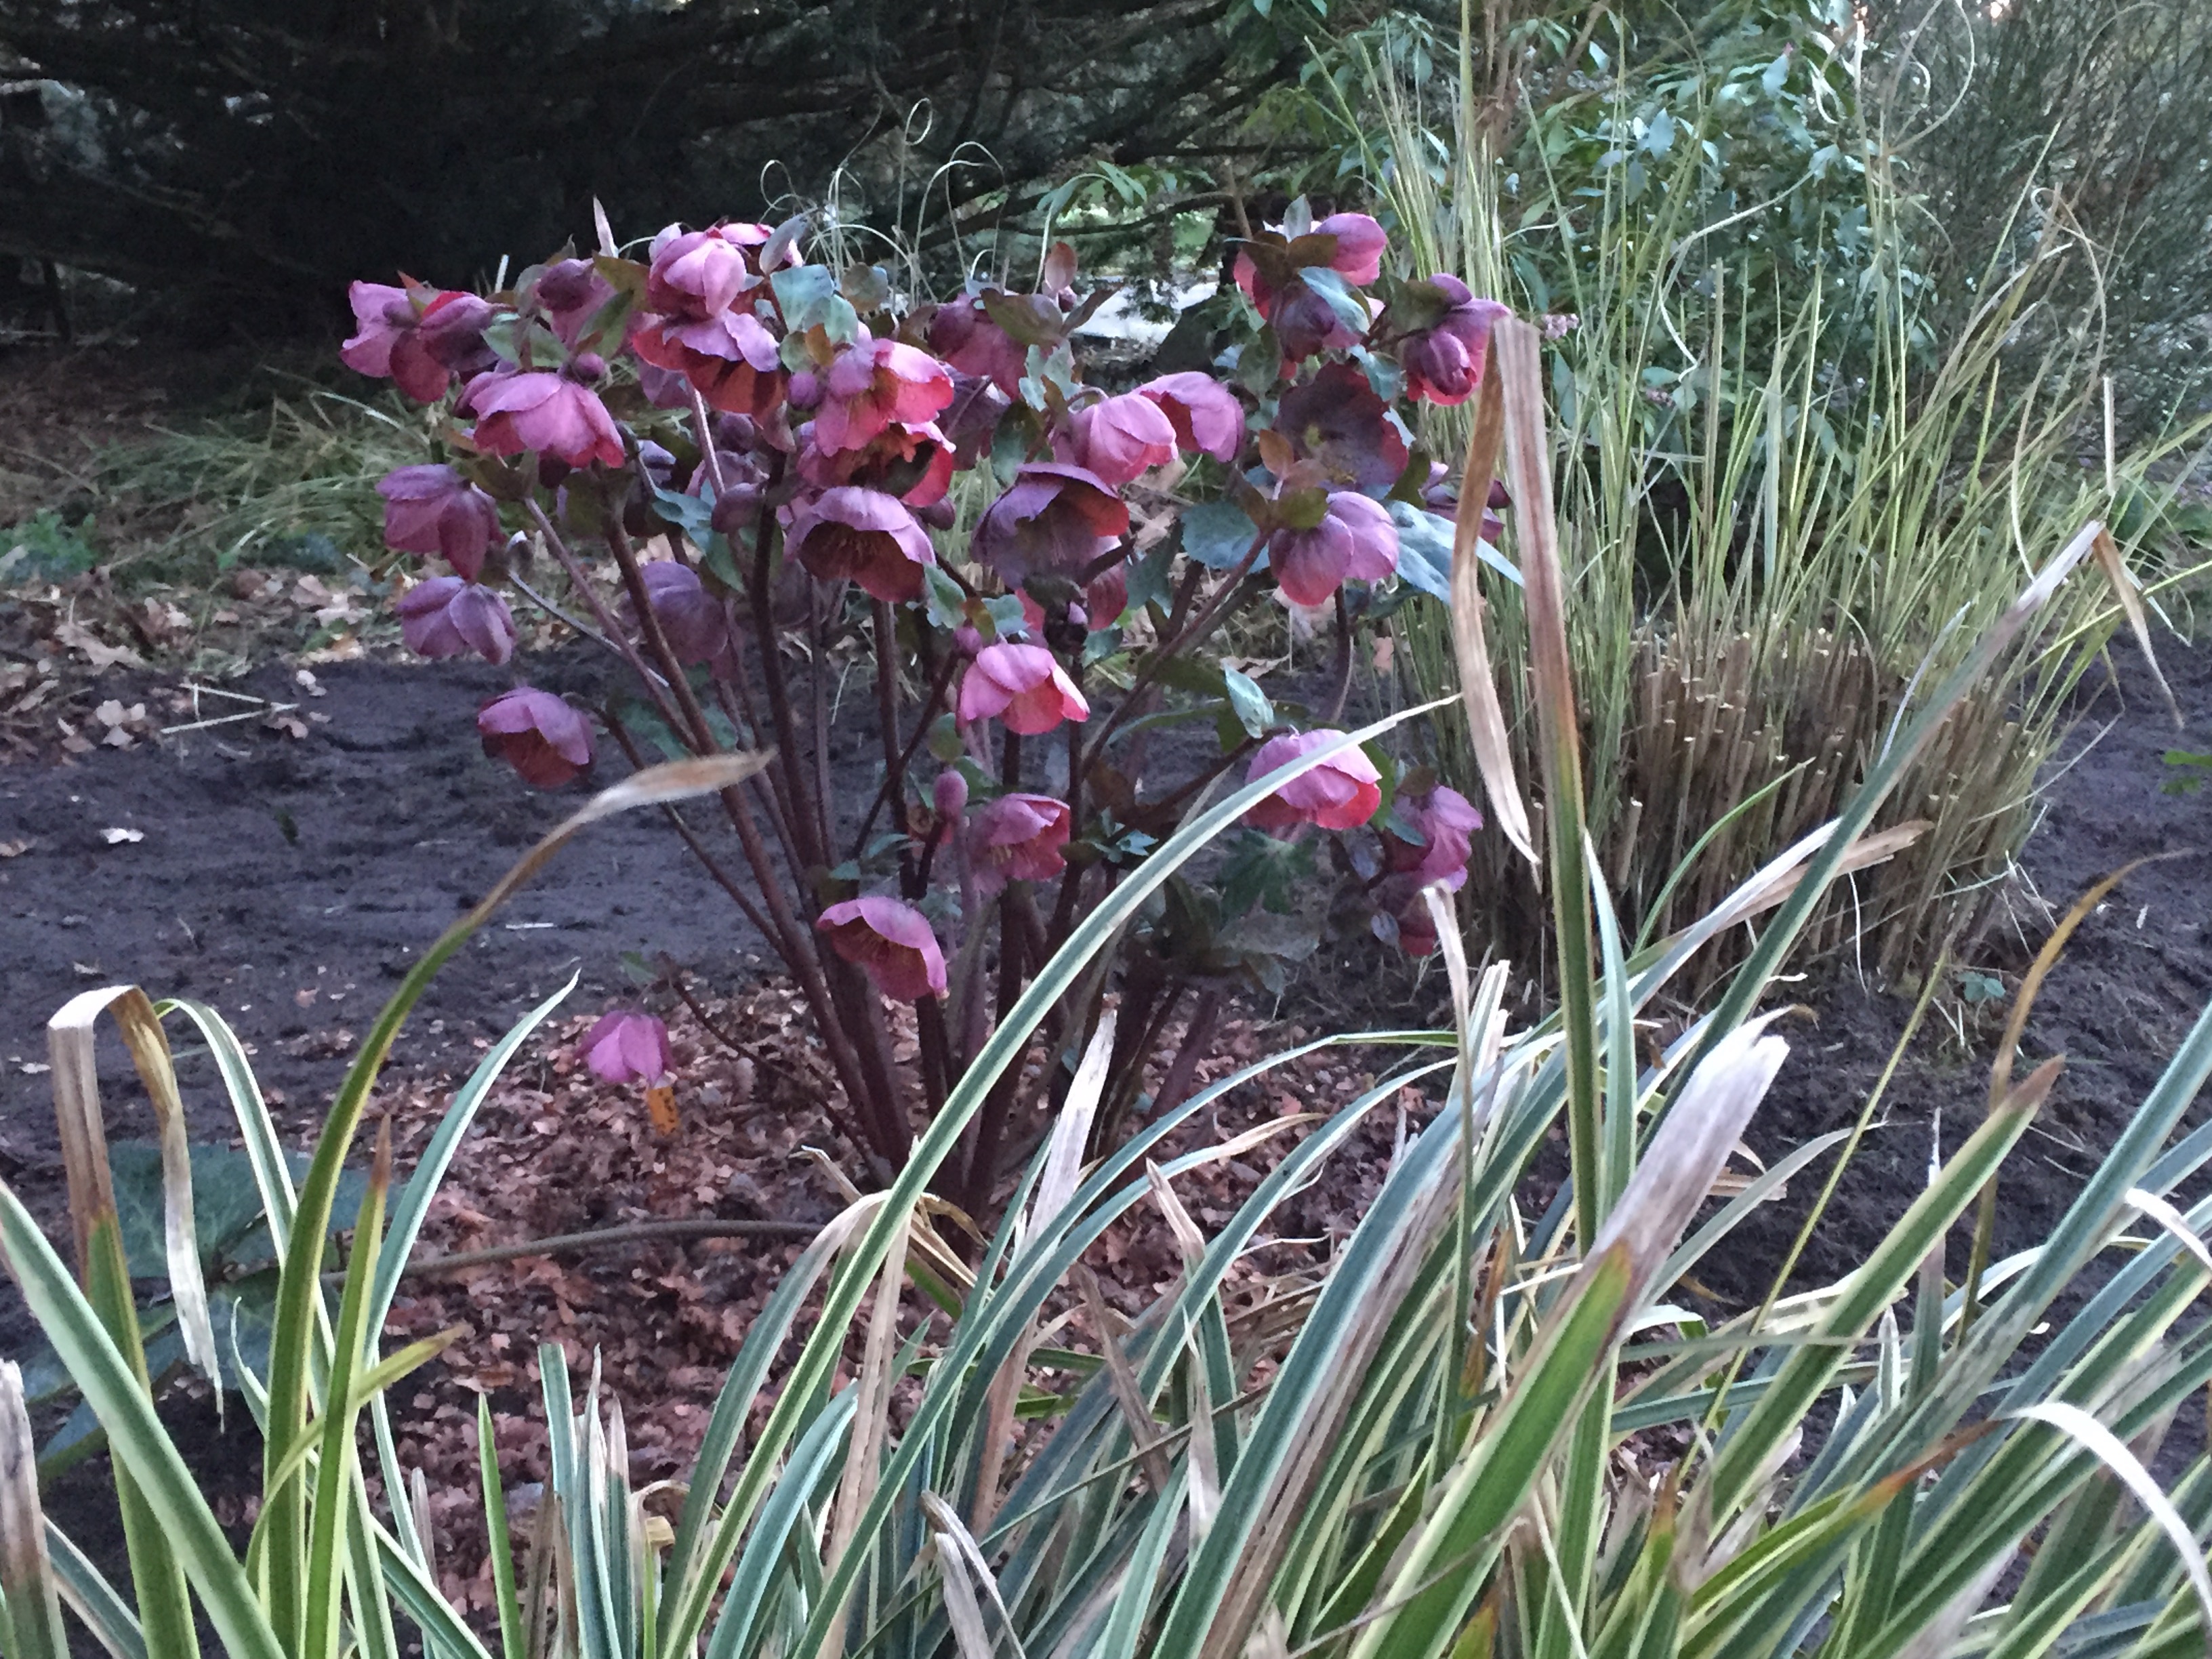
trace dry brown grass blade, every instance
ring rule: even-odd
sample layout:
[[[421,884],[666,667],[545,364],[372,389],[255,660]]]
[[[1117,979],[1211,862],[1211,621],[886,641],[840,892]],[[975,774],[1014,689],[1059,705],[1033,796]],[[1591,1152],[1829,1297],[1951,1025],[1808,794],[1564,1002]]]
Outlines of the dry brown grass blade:
[[[149,1000],[137,986],[112,986],[80,993],[48,1021],[48,1044],[56,1115],[63,1146],[81,1273],[84,1270],[91,1231],[98,1218],[113,1214],[115,1207],[96,1067],[96,1025],[102,1012],[112,1016],[156,1114],[162,1173],[165,1250],[180,1336],[187,1360],[220,1389],[220,1374],[197,1240],[185,1121],[167,1036]]]
[[[2139,591],[2110,532],[2100,526],[2094,539],[2094,554],[2109,582],[2141,649],[2146,664],[2171,713],[2177,730],[2185,729],[2185,720],[2179,704],[2157,661],[2150,634],[2148,616]]]
[[[1165,1494],[1170,1488],[1172,1468],[1160,1445],[1158,1428],[1147,1407],[1136,1376],[1114,1333],[1114,1316],[1107,1304],[1095,1273],[1080,1262],[1071,1272],[1093,1325],[1112,1392],[1127,1421],[1145,1477],[1156,1493]]]
[[[1484,624],[1477,543],[1503,440],[1504,424],[1502,384],[1493,373],[1482,384],[1456,511],[1451,578],[1453,640],[1474,756],[1493,816],[1502,834],[1533,866],[1538,864],[1528,815],[1514,770],[1510,739],[1492,668]]]
[[[1824,845],[1830,827],[1824,827],[1784,852],[1728,897],[1713,920],[1730,927],[1780,905],[1794,892],[1803,876],[1802,864]],[[1841,875],[1882,863],[1911,846],[1932,826],[1928,819],[1915,819],[1857,840],[1841,860],[1837,874]],[[1668,950],[1696,927],[1683,929],[1660,942],[1659,950]]]
[[[858,1524],[872,1500],[879,1478],[892,1395],[899,1305],[906,1276],[914,1212],[909,1209],[901,1211],[881,1272],[874,1309],[868,1322],[860,1374],[856,1381],[856,1408],[848,1452],[835,1506],[830,1547],[823,1558],[824,1574],[834,1572],[848,1549],[856,1546]],[[825,1655],[842,1653],[850,1600],[836,1612],[820,1650]]]
[[[1992,1068],[1986,1109],[1993,1113],[2010,1091],[2013,1066],[2026,1024],[2044,982],[2078,927],[2128,876],[2147,865],[2190,854],[2183,851],[2146,856],[2126,864],[2094,884],[2069,908],[2022,975]]]
[[[1187,1271],[1195,1269],[1205,1255],[1206,1247],[1204,1234],[1175,1192],[1167,1176],[1154,1161],[1146,1160],[1146,1177],[1152,1198],[1161,1212],[1177,1245]]]
[[[62,1622],[57,1583],[46,1544],[45,1522],[39,1495],[35,1448],[18,1365],[0,1360],[0,1596],[3,1596],[12,1632],[11,1651],[27,1656],[64,1656],[70,1650]]]
[[[1104,1010],[1069,1087],[1067,1097],[1054,1124],[1033,1199],[1017,1227],[1014,1248],[1017,1254],[1039,1228],[1048,1225],[1073,1198],[1080,1183],[1083,1154],[1103,1092],[1116,1034],[1117,1012]],[[1030,1355],[1042,1333],[1032,1321],[993,1381],[988,1398],[981,1466],[976,1488],[974,1532],[987,1532],[998,1503],[998,1484],[1012,1436],[1020,1388],[1025,1376]]]
[[[1783,1039],[1765,1034],[1778,1012],[1752,1022],[1723,1037],[1685,1083],[1680,1085],[1619,1201],[1592,1242],[1589,1255],[1595,1260],[1617,1242],[1628,1243],[1637,1287],[1625,1310],[1638,1306],[1645,1280],[1676,1247],[1690,1219],[1705,1200],[1790,1051]]]

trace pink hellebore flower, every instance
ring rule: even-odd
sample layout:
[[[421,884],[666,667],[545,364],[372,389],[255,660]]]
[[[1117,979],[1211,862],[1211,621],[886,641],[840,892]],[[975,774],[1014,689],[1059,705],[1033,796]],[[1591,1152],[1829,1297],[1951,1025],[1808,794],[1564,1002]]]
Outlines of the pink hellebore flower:
[[[763,419],[782,398],[787,384],[776,339],[750,311],[728,310],[702,317],[649,314],[640,319],[630,337],[631,349],[647,367],[679,374],[717,410]]]
[[[809,441],[802,445],[797,462],[800,476],[818,488],[857,483],[884,490],[917,509],[935,506],[945,499],[957,461],[953,447],[934,422],[912,425],[891,423],[866,444],[856,448],[825,452]],[[811,427],[803,435],[811,438]]]
[[[1357,343],[1358,335],[1339,317],[1328,302],[1298,277],[1279,289],[1247,250],[1239,252],[1233,267],[1233,278],[1276,331],[1286,357],[1297,362],[1323,349],[1346,349]],[[1301,258],[1300,246],[1317,250],[1325,245],[1316,239],[1330,238],[1327,259],[1312,261],[1338,273],[1349,286],[1358,287],[1376,281],[1388,239],[1376,221],[1362,213],[1333,214],[1315,224],[1308,236],[1291,240],[1285,250],[1288,258]]]
[[[706,589],[699,575],[691,568],[668,559],[644,564],[640,573],[653,616],[677,659],[683,664],[704,664],[717,676],[726,675],[732,665],[733,657],[727,616],[721,603]]]
[[[862,447],[895,422],[912,427],[929,422],[952,402],[954,385],[946,368],[927,352],[893,339],[872,340],[864,334],[860,342],[841,352],[823,377],[823,398],[814,422],[813,443],[824,453]]]
[[[505,600],[494,591],[457,576],[440,576],[419,583],[400,598],[396,608],[402,623],[403,640],[409,649],[427,659],[445,659],[474,653],[496,665],[507,663],[513,654],[517,638],[512,617]]]
[[[592,763],[592,746],[590,728],[583,715],[556,696],[523,685],[485,703],[480,709],[477,722],[485,755],[506,760],[526,782],[544,790],[563,786]]]
[[[655,240],[651,252],[646,295],[647,308],[659,314],[698,319],[727,311],[742,294],[758,285],[760,279],[750,269],[744,241],[732,233],[742,228],[720,225],[709,228],[681,233],[671,225]]]
[[[999,717],[1010,731],[1025,737],[1053,731],[1064,720],[1087,721],[1088,703],[1048,647],[1030,644],[1001,643],[982,647],[963,679],[957,713],[962,723]]]
[[[1245,428],[1243,407],[1230,390],[1200,371],[1187,371],[1159,377],[1137,388],[1137,394],[1158,404],[1172,428],[1177,448],[1188,453],[1204,453],[1224,463],[1233,460],[1243,442]]]
[[[896,497],[860,486],[831,488],[799,512],[787,532],[787,546],[811,574],[824,580],[853,580],[873,598],[894,604],[913,600],[921,593],[924,567],[935,565],[935,553],[927,532]]]
[[[673,1070],[674,1060],[665,1023],[654,1017],[618,1009],[603,1015],[588,1030],[581,1044],[586,1063],[594,1074],[611,1084],[642,1082],[649,1085],[659,1083]]]
[[[1407,396],[1450,407],[1465,402],[1480,387],[1485,369],[1490,337],[1497,319],[1510,313],[1508,307],[1495,301],[1474,298],[1466,285],[1457,278],[1442,272],[1430,278],[1430,284],[1449,303],[1434,324],[1407,337],[1400,352]]]
[[[1483,815],[1461,793],[1440,784],[1422,797],[1399,796],[1395,804],[1396,814],[1426,839],[1424,845],[1414,845],[1385,831],[1384,846],[1392,873],[1413,875],[1420,887],[1441,881],[1449,890],[1456,891],[1464,884],[1473,834],[1484,825]]]
[[[939,306],[929,321],[928,346],[957,372],[988,380],[1010,398],[1018,394],[1019,382],[1026,372],[1026,350],[989,316],[978,296],[967,295]],[[1003,295],[1006,302],[1036,311],[1041,325],[1057,325],[1058,311],[1038,296]]]
[[[349,290],[358,331],[341,347],[342,360],[357,371],[378,378],[392,378],[407,397],[426,404],[444,397],[454,373],[471,368],[483,351],[482,331],[495,313],[489,302],[465,291],[402,288],[357,282]]]
[[[1127,484],[1152,468],[1173,460],[1176,452],[1176,432],[1170,418],[1155,402],[1133,392],[1093,402],[1076,411],[1072,418],[1074,455],[1080,464],[1111,488]]]
[[[1008,881],[1050,879],[1066,867],[1063,852],[1072,831],[1072,813],[1066,803],[1049,796],[1010,793],[988,804],[975,814],[968,831],[969,853],[979,890],[987,895],[1000,891]]]
[[[1247,814],[1247,822],[1272,832],[1309,823],[1333,831],[1352,829],[1367,823],[1380,805],[1379,772],[1358,748],[1352,745],[1300,775],[1255,805]],[[1339,731],[1322,729],[1275,737],[1262,745],[1250,763],[1247,781],[1255,781],[1346,735]]]
[[[1387,247],[1387,236],[1376,220],[1364,213],[1349,212],[1329,215],[1312,226],[1312,234],[1334,237],[1336,247],[1328,262],[1329,267],[1342,275],[1349,284],[1360,287],[1376,281],[1379,275],[1382,258]]]
[[[467,410],[477,417],[473,440],[484,453],[506,456],[532,450],[581,468],[595,460],[611,468],[623,465],[626,457],[620,434],[598,395],[586,386],[559,372],[530,371],[483,374],[471,382],[463,399]]]
[[[380,480],[376,489],[385,501],[385,540],[395,550],[441,555],[457,573],[472,581],[478,576],[486,554],[500,531],[497,507],[490,496],[462,477],[455,468],[438,464],[398,468]]]
[[[1397,530],[1387,510],[1371,498],[1349,491],[1331,491],[1321,523],[1309,530],[1283,529],[1274,532],[1269,542],[1270,562],[1285,597],[1300,605],[1317,605],[1329,599],[1346,579],[1374,582],[1395,572],[1400,549]]]
[[[1029,464],[1020,468],[1014,483],[981,517],[974,536],[973,554],[1010,585],[1017,585],[1033,569],[1074,576],[1097,560],[1129,527],[1129,509],[1105,481],[1085,468],[1057,462]]]
[[[866,896],[827,907],[815,924],[840,957],[862,969],[880,994],[895,1000],[917,1002],[946,989],[946,969],[941,950],[926,917],[915,908],[888,896]]]

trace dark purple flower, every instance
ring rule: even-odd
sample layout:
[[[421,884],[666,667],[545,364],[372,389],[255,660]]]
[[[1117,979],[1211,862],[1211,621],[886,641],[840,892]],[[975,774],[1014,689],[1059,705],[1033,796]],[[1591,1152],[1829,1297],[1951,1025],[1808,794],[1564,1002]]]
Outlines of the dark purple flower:
[[[1510,314],[1508,307],[1492,300],[1476,299],[1461,280],[1443,272],[1430,278],[1420,310],[1424,325],[1408,333],[1399,349],[1407,396],[1450,407],[1465,402],[1480,386],[1492,331],[1498,319]]]
[[[946,990],[946,970],[942,951],[926,917],[912,906],[888,896],[867,896],[830,906],[823,911],[815,924],[840,957],[862,969],[880,994],[896,1001],[917,1002]]]
[[[1269,558],[1284,596],[1299,605],[1317,605],[1328,600],[1346,580],[1376,581],[1394,573],[1400,550],[1397,529],[1388,511],[1371,498],[1348,491],[1331,491],[1322,522],[1310,529],[1278,529],[1269,539]]]
[[[939,306],[930,320],[927,336],[929,348],[959,374],[988,380],[1009,399],[1018,394],[1018,383],[1026,372],[1026,349],[1004,331],[986,310],[981,295],[967,295]],[[1056,308],[1037,296],[994,295],[1006,303],[1031,309],[1042,327],[1058,327],[1060,320]]]
[[[487,702],[480,709],[477,722],[486,756],[505,759],[525,781],[541,789],[560,788],[592,763],[592,746],[590,728],[583,715],[557,696],[523,685]]]
[[[477,418],[473,440],[484,453],[504,455],[534,451],[580,468],[595,460],[611,468],[623,465],[626,457],[620,434],[595,392],[562,373],[534,371],[482,374],[470,383],[462,403]]]
[[[407,289],[357,282],[349,290],[358,331],[341,347],[342,360],[360,373],[393,380],[405,395],[419,403],[434,403],[444,396],[454,374],[483,368],[483,331],[496,313],[487,301],[463,291],[430,289],[410,284]]]
[[[925,568],[937,562],[927,533],[902,503],[890,495],[857,486],[829,489],[801,510],[790,526],[786,545],[810,573],[824,580],[852,579],[873,598],[901,604],[920,597]]]
[[[674,1059],[665,1023],[655,1017],[619,1009],[603,1015],[586,1033],[582,1044],[584,1057],[592,1073],[612,1085],[642,1082],[649,1085],[659,1083],[673,1071]]]
[[[1137,394],[1158,404],[1174,431],[1176,447],[1186,453],[1204,453],[1224,463],[1233,461],[1244,437],[1244,410],[1234,393],[1211,377],[1199,371],[1187,371],[1160,377],[1137,387]]]
[[[1440,882],[1449,890],[1456,891],[1465,882],[1473,834],[1483,827],[1483,816],[1462,793],[1441,784],[1422,795],[1399,794],[1395,804],[1395,814],[1425,839],[1419,845],[1385,831],[1383,839],[1389,866],[1394,874],[1412,875],[1420,887]]]
[[[1300,458],[1316,461],[1334,480],[1376,495],[1390,489],[1405,470],[1409,453],[1406,440],[1361,368],[1346,362],[1323,365],[1312,377],[1285,392],[1279,402],[1276,425]]]
[[[974,536],[973,554],[1012,586],[1034,570],[1076,576],[1095,562],[1129,530],[1128,507],[1104,481],[1086,469],[1063,463],[1033,463],[1021,466],[1012,486],[982,515]]]
[[[1173,460],[1177,447],[1176,428],[1158,404],[1134,392],[1094,401],[1077,410],[1072,417],[1074,459],[1111,488],[1128,483],[1152,468]]]
[[[703,664],[717,677],[726,676],[734,665],[733,651],[727,616],[721,602],[707,590],[699,575],[691,568],[670,559],[644,564],[640,573],[653,616],[677,659],[683,664]]]
[[[422,657],[435,659],[475,653],[496,665],[506,663],[513,654],[517,638],[512,616],[503,599],[495,591],[459,576],[439,576],[418,583],[400,598],[396,607],[406,647]]]
[[[394,550],[441,555],[459,574],[474,581],[500,529],[497,507],[491,497],[466,480],[451,465],[425,465],[398,468],[381,479],[376,488],[385,501],[385,540]]]
[[[1354,288],[1376,281],[1388,240],[1376,221],[1361,213],[1328,215],[1300,238],[1285,239],[1280,227],[1268,227],[1267,234],[1238,252],[1231,271],[1236,282],[1276,331],[1287,360],[1300,361],[1322,349],[1347,349],[1359,337],[1322,295],[1307,285],[1301,274],[1306,269],[1327,268]]]
[[[573,348],[577,343],[584,328],[615,295],[615,289],[589,259],[568,258],[552,263],[542,270],[532,289],[532,297],[550,321],[558,337]]]

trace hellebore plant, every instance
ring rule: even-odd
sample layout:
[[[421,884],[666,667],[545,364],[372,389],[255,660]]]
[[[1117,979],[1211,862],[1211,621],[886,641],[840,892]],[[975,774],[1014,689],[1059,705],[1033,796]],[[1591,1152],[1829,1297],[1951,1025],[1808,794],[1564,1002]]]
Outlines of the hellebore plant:
[[[346,362],[436,408],[441,461],[398,470],[381,483],[389,546],[426,562],[398,600],[404,641],[420,654],[510,660],[517,634],[502,586],[619,655],[631,690],[590,712],[523,684],[478,711],[483,747],[537,788],[560,788],[592,767],[596,726],[629,759],[773,750],[773,764],[716,798],[735,848],[684,823],[685,840],[786,963],[808,1001],[842,1090],[841,1127],[878,1174],[895,1166],[1038,969],[1221,779],[1260,780],[1336,735],[1364,629],[1381,626],[1411,592],[1449,593],[1452,481],[1413,441],[1401,400],[1461,403],[1480,386],[1498,307],[1446,276],[1410,284],[1381,278],[1383,232],[1357,212],[1314,221],[1301,202],[1237,255],[1243,310],[1212,372],[1180,371],[1112,393],[1083,380],[1073,340],[1105,290],[1081,295],[1073,253],[1055,246],[1031,295],[976,283],[940,304],[902,304],[880,267],[809,263],[807,222],[666,228],[643,258],[560,256],[491,295],[356,283]],[[1298,897],[1328,892],[1328,915],[1423,953],[1437,944],[1418,890],[1460,881],[1481,815],[1423,769],[1351,749],[1263,800],[1216,880],[1173,879],[1109,966],[1063,998],[1024,1066],[1006,1069],[948,1176],[948,1192],[979,1210],[1047,1121],[1111,995],[1120,1012],[1099,1139],[1138,1109],[1145,1065],[1164,1060],[1155,1112],[1181,1096],[1234,980],[1279,985],[1285,964],[1319,942]],[[1224,625],[1267,598],[1334,624],[1334,657],[1310,706],[1279,706],[1222,656]],[[602,1075],[651,1079],[665,1039],[648,1014],[602,1021],[585,1047]],[[856,787],[831,775],[830,726],[861,705],[876,772]],[[1218,742],[1164,781],[1149,750],[1163,726],[1209,719]],[[894,1063],[898,1004],[911,1004],[919,1065]],[[1181,1014],[1180,1049],[1157,1056]]]

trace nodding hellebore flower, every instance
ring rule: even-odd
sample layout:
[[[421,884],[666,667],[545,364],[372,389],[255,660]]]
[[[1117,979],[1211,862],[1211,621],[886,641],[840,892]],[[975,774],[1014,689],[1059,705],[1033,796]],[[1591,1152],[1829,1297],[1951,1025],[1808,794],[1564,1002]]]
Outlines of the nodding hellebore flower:
[[[1072,447],[1076,461],[1110,487],[1129,483],[1149,470],[1175,459],[1177,447],[1176,428],[1159,404],[1138,392],[1130,392],[1092,401],[1072,416]]]
[[[1284,596],[1298,605],[1317,605],[1328,600],[1346,580],[1376,581],[1395,572],[1400,549],[1398,532],[1387,510],[1371,498],[1348,490],[1330,492],[1321,523],[1310,529],[1284,529],[1274,532],[1269,541],[1270,562]]]
[[[1376,281],[1388,239],[1376,221],[1364,213],[1340,213],[1321,219],[1304,237],[1265,244],[1260,258],[1249,248],[1239,252],[1233,267],[1234,280],[1275,331],[1286,358],[1297,362],[1323,349],[1347,349],[1360,337],[1323,295],[1309,287],[1299,274],[1304,269],[1325,268],[1336,272],[1349,286],[1358,287]],[[1287,277],[1279,283],[1264,267],[1289,268]],[[1276,238],[1281,237],[1280,227],[1269,228]]]
[[[910,427],[926,424],[951,404],[955,387],[948,370],[928,353],[893,339],[873,340],[863,331],[858,342],[838,353],[821,378],[823,397],[813,423],[812,443],[820,450],[831,453],[864,447],[894,423]]]
[[[1158,404],[1169,421],[1177,448],[1186,453],[1203,453],[1223,463],[1232,461],[1242,445],[1245,430],[1243,406],[1229,389],[1200,371],[1185,371],[1158,378],[1136,388],[1136,394]]]
[[[459,575],[474,581],[479,575],[486,554],[500,532],[497,507],[493,499],[447,465],[421,465],[397,469],[380,480],[376,488],[385,501],[384,536],[387,545],[396,550],[441,556]]]
[[[1441,272],[1429,279],[1426,310],[1439,307],[1434,320],[1408,332],[1399,351],[1407,396],[1449,407],[1464,403],[1481,385],[1492,331],[1498,319],[1510,314],[1510,309],[1496,301],[1475,298],[1464,282]]]
[[[1394,805],[1395,817],[1425,839],[1418,845],[1386,830],[1382,836],[1389,869],[1394,873],[1412,875],[1421,886],[1440,882],[1453,892],[1464,884],[1474,833],[1483,827],[1484,817],[1460,792],[1439,784],[1423,795],[1399,794]]]
[[[787,532],[787,545],[809,573],[824,580],[853,580],[873,598],[894,604],[913,600],[922,592],[924,568],[937,562],[927,532],[899,500],[879,491],[853,486],[829,489],[799,512]]]
[[[592,763],[592,744],[590,728],[583,715],[556,696],[523,685],[487,702],[480,708],[477,722],[485,755],[506,760],[525,781],[540,789],[554,789],[568,782]]]
[[[427,659],[437,659],[475,653],[498,665],[511,659],[517,640],[513,617],[504,599],[492,590],[458,576],[439,576],[416,584],[399,599],[396,609],[402,623],[403,641],[409,649]]]
[[[1408,842],[1386,828],[1380,832],[1389,874],[1375,890],[1378,905],[1387,911],[1394,906],[1397,941],[1411,956],[1427,956],[1437,948],[1438,931],[1420,890],[1440,883],[1447,891],[1457,891],[1465,884],[1473,834],[1483,826],[1483,816],[1462,793],[1440,784],[1423,794],[1399,794],[1394,805],[1394,817],[1425,838],[1421,845]]]
[[[973,554],[1010,586],[1018,586],[1032,570],[1078,577],[1127,532],[1130,521],[1127,506],[1101,477],[1085,468],[1064,463],[1033,463],[1020,467],[1013,484],[983,514],[974,534]]]
[[[1258,828],[1275,832],[1308,823],[1331,830],[1350,830],[1367,823],[1380,805],[1380,774],[1359,748],[1350,745],[1293,780],[1249,811],[1246,821]],[[1253,782],[1344,737],[1339,730],[1320,729],[1275,737],[1261,745],[1249,765],[1247,782]]]
[[[894,1000],[917,1002],[946,989],[946,969],[941,949],[926,917],[915,907],[888,896],[867,896],[828,906],[815,924],[840,957],[862,969],[880,994]]]
[[[764,416],[781,400],[786,383],[776,340],[750,309],[736,303],[762,281],[751,270],[749,254],[769,239],[765,227],[727,224],[687,233],[669,226],[654,242],[645,298],[648,311],[637,320],[629,341],[635,356],[650,367],[680,374],[718,410]]]
[[[981,647],[963,678],[958,698],[957,717],[963,725],[981,719],[998,718],[1013,732],[1025,737],[1050,732],[1064,720],[1087,721],[1088,703],[1048,647],[1030,644],[1000,643]]]
[[[1281,397],[1274,425],[1298,458],[1315,461],[1329,477],[1377,495],[1390,490],[1406,469],[1410,455],[1404,432],[1361,369],[1351,362],[1332,362]]]
[[[686,665],[704,665],[717,678],[726,678],[734,666],[734,653],[727,616],[721,602],[708,591],[696,570],[670,559],[644,564],[640,572],[652,613],[678,662]]]
[[[419,403],[434,403],[444,396],[454,374],[477,372],[493,362],[483,341],[483,330],[496,313],[489,301],[467,292],[355,282],[349,290],[358,331],[341,346],[341,359],[356,370],[376,378],[392,378],[404,395]]]
[[[981,295],[973,294],[939,305],[930,319],[927,336],[929,348],[959,374],[987,380],[1009,398],[1018,396],[1019,383],[1026,372],[1026,350],[989,315]],[[1056,328],[1061,320],[1057,308],[1042,296],[994,295],[1007,305],[1029,310],[1037,318],[1040,328]]]
[[[637,1012],[618,1010],[604,1014],[589,1030],[581,1043],[585,1061],[594,1074],[611,1084],[641,1082],[650,1085],[662,1082],[674,1069],[674,1059],[665,1025],[659,1018]]]
[[[799,475],[810,483],[823,489],[850,484],[865,485],[895,495],[918,511],[943,503],[956,467],[955,450],[938,425],[933,422],[912,425],[892,422],[867,443],[856,448],[825,452],[811,441],[814,428],[802,428],[803,443],[797,459]]]
[[[622,466],[627,458],[619,432],[595,391],[567,372],[526,371],[482,374],[470,383],[462,400],[463,410],[477,417],[472,440],[487,454],[510,455],[529,451],[555,457],[571,466],[582,467],[596,460],[611,468]],[[585,356],[572,365],[580,373],[589,371],[593,361]]]
[[[1053,797],[1030,793],[1008,793],[989,802],[975,813],[967,830],[967,847],[978,890],[986,896],[1000,891],[1009,880],[1044,880],[1057,875],[1066,867],[1064,851],[1072,833],[1072,812],[1066,803]]]

